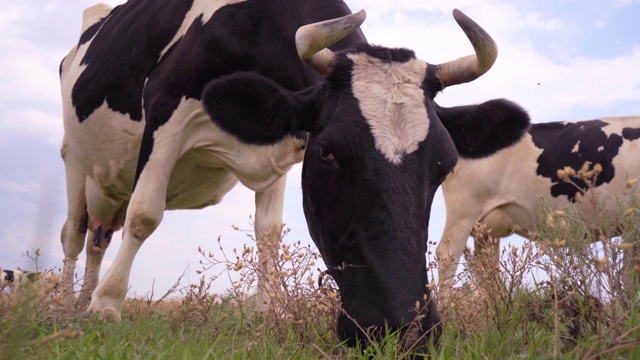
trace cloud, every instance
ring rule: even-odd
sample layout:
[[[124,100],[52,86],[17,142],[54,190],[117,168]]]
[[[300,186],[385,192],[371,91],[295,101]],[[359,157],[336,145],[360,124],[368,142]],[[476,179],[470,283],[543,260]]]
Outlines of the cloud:
[[[20,183],[13,181],[0,181],[0,192],[14,193],[19,193],[28,194],[35,193],[40,191],[40,185],[36,183],[32,182],[28,183]]]
[[[614,5],[618,7],[627,7],[631,6],[635,4],[640,4],[640,0],[614,0]]]
[[[505,97],[518,102],[529,110],[535,122],[569,119],[591,118],[595,116],[616,115],[617,109],[610,109],[618,102],[640,101],[640,78],[638,44],[616,55],[604,57],[592,57],[585,54],[575,54],[575,47],[565,45],[578,41],[581,35],[578,28],[558,17],[549,17],[539,12],[527,13],[511,4],[496,1],[489,4],[470,3],[459,5],[470,16],[488,31],[497,42],[499,50],[498,61],[488,73],[474,82],[446,89],[437,99],[441,104],[449,106],[481,102],[494,97]],[[400,10],[390,3],[384,2],[377,3],[375,10],[387,15],[383,18],[379,15],[367,20],[363,26],[365,33],[370,41],[390,46],[405,46],[414,49],[418,57],[435,64],[451,60],[474,52],[470,44],[449,13],[449,5],[443,6],[437,1],[425,5],[419,1]],[[538,46],[537,37],[556,37],[554,45]],[[431,15],[415,16],[411,14],[417,9],[428,10]],[[439,12],[443,16],[433,16]]]

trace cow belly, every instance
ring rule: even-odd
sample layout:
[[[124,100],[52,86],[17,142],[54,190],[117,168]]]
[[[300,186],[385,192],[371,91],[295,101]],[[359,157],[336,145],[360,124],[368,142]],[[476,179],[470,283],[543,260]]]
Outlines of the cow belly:
[[[192,151],[183,156],[178,162],[172,174],[167,192],[167,202],[166,209],[170,210],[175,209],[198,209],[217,204],[222,200],[223,196],[227,193],[237,184],[238,180],[229,170],[211,163],[206,165],[202,163],[201,159]]]
[[[508,236],[515,233],[522,236],[526,237],[530,229],[532,231],[534,227],[532,215],[530,210],[516,204],[505,204],[494,209],[487,213],[479,222],[486,225],[488,229],[491,229],[491,234],[496,237],[500,238]]]

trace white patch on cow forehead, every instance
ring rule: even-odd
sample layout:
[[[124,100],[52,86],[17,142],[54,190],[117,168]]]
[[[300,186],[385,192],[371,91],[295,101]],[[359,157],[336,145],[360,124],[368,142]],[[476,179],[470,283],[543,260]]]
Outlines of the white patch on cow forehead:
[[[420,60],[414,59],[404,63],[395,62],[387,63],[366,54],[349,54],[348,56],[354,63],[352,74],[352,88],[355,96],[359,102],[360,109],[369,125],[376,144],[376,148],[393,164],[400,164],[404,155],[409,154],[417,150],[419,145],[427,136],[429,125],[429,121],[424,101],[424,93],[420,86],[425,78],[426,70],[426,63]]]
[[[215,12],[222,7],[228,5],[248,1],[246,0],[195,0],[190,10],[187,12],[179,29],[172,39],[162,51],[160,58],[162,58],[172,45],[180,39],[186,32],[197,17],[201,15],[203,16],[202,21],[203,24],[209,21]]]

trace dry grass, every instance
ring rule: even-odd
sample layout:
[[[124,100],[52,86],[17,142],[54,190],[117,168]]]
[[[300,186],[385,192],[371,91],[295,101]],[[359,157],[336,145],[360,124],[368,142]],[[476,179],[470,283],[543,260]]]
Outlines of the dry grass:
[[[519,248],[510,245],[503,249],[498,260],[492,250],[496,240],[480,223],[471,232],[486,243],[481,253],[466,250],[467,265],[458,279],[463,279],[452,295],[440,299],[440,306],[445,323],[458,339],[470,342],[477,341],[478,336],[488,339],[499,338],[493,346],[510,348],[503,353],[507,356],[524,355],[539,357],[605,358],[609,356],[640,356],[637,350],[640,346],[639,283],[638,249],[640,245],[640,204],[637,181],[628,181],[631,196],[618,200],[618,209],[605,209],[594,191],[586,192],[576,185],[577,199],[598,212],[598,224],[588,223],[583,220],[576,205],[571,204],[561,209],[553,209],[542,198],[535,206],[536,230],[533,236],[534,242],[528,242]],[[593,171],[563,169],[565,181],[575,185],[570,174],[579,177],[589,185],[595,183],[598,173],[595,165]],[[623,262],[623,253],[630,261]]]
[[[35,283],[15,293],[0,292],[0,357],[19,358],[97,357],[104,358],[140,357],[151,358],[287,358],[358,359],[371,358],[394,359],[410,358],[417,353],[395,334],[387,334],[366,349],[352,350],[340,344],[335,333],[335,320],[341,309],[336,285],[316,267],[320,257],[313,248],[300,243],[258,244],[252,238],[250,244],[227,254],[220,243],[215,251],[200,250],[202,268],[200,282],[181,287],[182,276],[177,279],[175,286],[156,300],[153,291],[146,296],[128,299],[123,314],[123,325],[104,324],[82,314],[66,303],[53,285]],[[489,254],[466,253],[467,262],[462,283],[450,297],[438,299],[444,330],[438,349],[430,349],[434,358],[570,358],[591,359],[640,357],[640,321],[638,290],[625,283],[625,274],[637,276],[640,268],[632,263],[631,272],[621,260],[622,252],[637,249],[640,242],[640,201],[636,195],[619,202],[620,212],[602,214],[600,224],[585,224],[574,206],[554,210],[542,201],[536,205],[536,247],[531,241],[521,247],[507,246],[496,263]],[[269,310],[256,313],[254,295],[259,275],[267,279]],[[231,278],[231,287],[222,294],[212,293],[212,286],[220,276]],[[268,267],[257,259],[258,247],[267,247],[276,261]],[[483,239],[489,244],[496,240],[489,235]],[[476,233],[487,233],[481,226],[475,229]],[[318,277],[323,277],[322,286],[318,284]],[[436,264],[430,262],[430,272]]]

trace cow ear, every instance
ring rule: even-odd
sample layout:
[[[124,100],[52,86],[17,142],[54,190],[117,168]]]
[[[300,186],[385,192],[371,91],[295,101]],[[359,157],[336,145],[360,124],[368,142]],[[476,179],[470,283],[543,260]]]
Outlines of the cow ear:
[[[478,105],[462,106],[449,108],[437,107],[437,114],[452,138],[460,156],[467,158],[480,158],[489,156],[498,151],[514,144],[522,138],[530,125],[530,118],[526,111],[518,105],[505,99],[494,99]]]
[[[202,95],[202,102],[207,112],[214,122],[224,130],[246,143],[253,144],[270,144],[278,141],[288,134],[303,129],[305,114],[304,106],[298,95],[284,88],[273,81],[258,74],[250,72],[240,72],[219,78],[209,83],[205,88]]]

